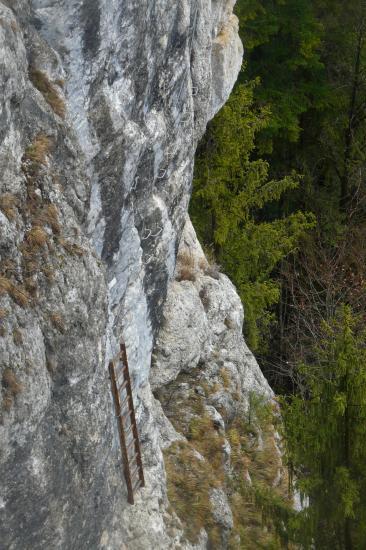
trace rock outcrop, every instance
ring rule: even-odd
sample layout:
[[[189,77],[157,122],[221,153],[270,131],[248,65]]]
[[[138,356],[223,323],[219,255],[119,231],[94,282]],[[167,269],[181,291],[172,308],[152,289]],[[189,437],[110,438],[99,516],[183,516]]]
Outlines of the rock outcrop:
[[[0,378],[0,546],[7,549],[50,548],[80,550],[86,548],[133,549],[205,546],[207,538],[204,529],[196,544],[186,539],[179,519],[169,507],[162,449],[184,438],[165,416],[166,399],[156,400],[160,390],[203,365],[209,376],[224,367],[244,407],[247,393],[254,390],[270,395],[270,391],[241,336],[242,306],[228,278],[210,272],[187,218],[195,149],[208,121],[227,99],[241,66],[242,52],[232,0],[184,0],[174,3],[162,0],[0,0],[0,84],[2,89],[0,119]],[[147,482],[134,507],[128,506],[106,365],[125,339],[134,387]],[[183,247],[195,250],[195,281],[174,280],[178,247],[185,226]],[[220,405],[229,411],[233,400],[224,391],[211,395],[208,412],[220,424]],[[226,512],[217,519],[229,532],[231,523],[229,507],[222,505]],[[217,489],[212,498],[221,504],[227,498]],[[156,341],[153,364],[150,376],[151,356]]]

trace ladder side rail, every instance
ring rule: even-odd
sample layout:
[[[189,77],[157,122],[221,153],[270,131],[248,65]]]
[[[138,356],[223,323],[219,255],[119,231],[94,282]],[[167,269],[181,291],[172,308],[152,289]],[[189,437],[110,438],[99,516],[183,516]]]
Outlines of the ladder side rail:
[[[117,417],[120,445],[122,454],[124,475],[127,487],[128,497],[128,501],[130,504],[134,504],[133,490],[131,477],[130,474],[128,454],[127,450],[124,430],[123,423],[121,416],[121,410],[119,394],[117,387],[117,385],[114,364],[112,360],[109,364],[109,369],[111,382],[112,392],[114,398],[116,417]]]
[[[141,483],[141,487],[145,487],[145,483],[141,455],[141,451],[135,413],[131,384],[128,363],[126,348],[125,344],[122,342],[120,347],[121,353],[121,360],[126,367],[124,374],[125,378],[128,382],[127,386],[127,391],[130,397],[130,408],[131,412],[130,417],[130,421],[132,426],[132,430],[135,441],[135,445],[136,453],[137,463],[139,467],[139,476]]]

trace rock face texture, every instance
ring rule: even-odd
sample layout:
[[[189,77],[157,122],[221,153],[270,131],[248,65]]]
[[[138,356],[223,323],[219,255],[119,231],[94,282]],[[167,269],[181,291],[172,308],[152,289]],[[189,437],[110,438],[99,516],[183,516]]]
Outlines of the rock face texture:
[[[243,312],[234,288],[224,276],[204,275],[204,260],[187,217],[195,149],[208,121],[227,99],[241,65],[242,52],[232,0],[137,0],[0,0],[0,395],[0,547],[8,549],[191,548],[175,515],[169,508],[162,449],[183,438],[166,417],[159,401],[151,394],[203,365],[212,370],[221,361],[243,396],[255,389],[270,396],[270,391],[241,336]],[[147,485],[138,495],[135,507],[128,506],[107,370],[108,361],[116,354],[121,338],[126,341],[141,435]],[[175,280],[177,251],[184,227],[184,243],[197,257],[194,269],[203,272],[196,282]],[[231,406],[225,391],[210,400],[213,417],[220,405]],[[194,547],[205,547],[207,538],[203,531]],[[230,530],[230,511],[226,509],[224,524]],[[217,492],[215,499],[222,502],[225,497]],[[156,343],[150,376],[151,356]]]

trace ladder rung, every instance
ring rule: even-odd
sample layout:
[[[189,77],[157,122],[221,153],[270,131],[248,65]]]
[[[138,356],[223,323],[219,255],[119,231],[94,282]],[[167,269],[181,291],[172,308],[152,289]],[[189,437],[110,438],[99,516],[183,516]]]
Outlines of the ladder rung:
[[[135,483],[134,483],[132,487],[132,491],[135,491],[139,486],[141,482],[141,479],[139,478],[138,477]]]
[[[124,399],[120,405],[121,409],[123,409],[123,408],[128,401],[129,401],[130,397],[130,395],[126,395],[128,396]]]
[[[137,456],[135,453],[134,456],[132,458],[128,457],[129,463],[130,468],[135,462],[136,466],[138,464],[137,461]]]
[[[131,410],[129,409],[125,410],[127,411],[121,412],[121,418],[123,419],[127,419],[131,414]]]
[[[121,383],[121,382],[126,380],[125,376],[123,374],[121,377],[121,373],[117,373],[116,376],[116,382],[117,384]]]
[[[122,389],[124,389],[128,384],[128,380],[124,380],[124,381],[118,388],[119,393]]]
[[[123,378],[125,377],[125,374],[127,370],[128,369],[124,366],[125,367],[119,368],[117,366],[116,372],[115,370],[116,374],[116,375],[118,379],[121,377],[122,374]]]
[[[130,412],[129,410],[123,412],[122,411],[120,412],[119,417],[121,420],[123,425],[123,422],[129,418]]]
[[[136,440],[134,437],[128,444],[126,448],[127,449],[127,453],[131,447],[135,444],[136,444]]]
[[[144,477],[140,449],[138,433],[133,400],[133,389],[130,377],[125,345],[121,341],[120,350],[120,355],[110,362],[109,367],[111,386],[115,407],[115,414],[117,415],[120,433],[120,442],[122,457],[124,474],[128,490],[128,503],[134,504],[134,492],[140,487],[144,486]],[[121,393],[125,390],[124,394]]]
[[[134,423],[131,423],[129,427],[125,430],[125,436],[127,437],[132,430],[134,425]]]
[[[130,475],[131,480],[133,479],[134,475],[138,472],[139,472],[140,467],[138,463],[135,468],[131,474]]]
[[[133,435],[133,439],[132,440],[128,440],[127,434],[128,435],[129,435],[129,432],[128,434],[126,432],[125,444],[126,442],[126,448],[128,448],[131,442],[135,439]]]

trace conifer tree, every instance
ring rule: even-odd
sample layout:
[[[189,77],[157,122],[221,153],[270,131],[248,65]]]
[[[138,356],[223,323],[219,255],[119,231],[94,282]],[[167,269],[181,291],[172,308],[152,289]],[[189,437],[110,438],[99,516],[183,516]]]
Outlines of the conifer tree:
[[[298,525],[297,539],[306,548],[352,550],[363,548],[366,540],[366,344],[364,327],[360,328],[360,320],[353,316],[349,307],[343,307],[333,322],[326,326],[324,340],[315,348],[313,364],[300,366],[306,390],[304,394],[291,397],[284,407],[284,415],[289,462],[294,470],[297,486],[303,498],[308,498],[308,504],[297,519]]]
[[[320,57],[320,50],[323,28],[315,13],[313,2],[308,0],[238,0],[235,10],[240,20],[240,31],[243,42],[246,48],[248,68],[246,76],[250,78],[260,77],[261,83],[255,94],[257,102],[270,106],[273,115],[267,127],[261,134],[259,142],[263,152],[270,152],[274,145],[275,155],[280,157],[283,165],[291,143],[299,141],[303,128],[303,115],[307,112],[322,109],[327,99],[324,65]]]
[[[265,222],[258,222],[257,215],[263,206],[280,198],[285,191],[295,188],[300,182],[296,175],[287,176],[280,180],[270,180],[268,176],[269,164],[261,159],[253,159],[256,133],[268,124],[269,113],[267,108],[254,109],[253,104],[253,91],[257,81],[239,85],[231,96],[228,102],[210,124],[199,149],[196,161],[193,195],[191,205],[191,216],[199,237],[207,245],[212,245],[217,260],[233,280],[245,305],[247,335],[252,349],[257,349],[260,342],[260,333],[264,331],[271,319],[269,307],[279,299],[279,286],[271,277],[272,271],[284,256],[296,248],[299,238],[313,223],[312,217],[298,212],[286,218]]]

